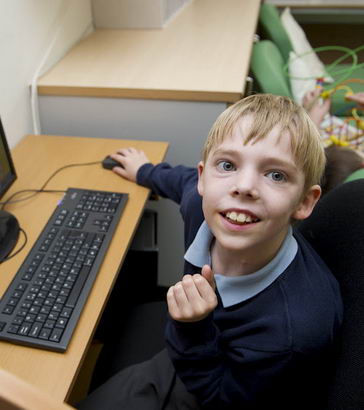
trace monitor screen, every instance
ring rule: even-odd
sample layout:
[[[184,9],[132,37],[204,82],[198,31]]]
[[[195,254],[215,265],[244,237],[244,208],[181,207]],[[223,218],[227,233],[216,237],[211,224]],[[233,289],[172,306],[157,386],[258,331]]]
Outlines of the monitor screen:
[[[8,145],[3,127],[1,121],[0,117],[0,198],[2,198],[4,194],[16,179],[16,174],[15,170]]]
[[[0,263],[9,258],[11,252],[17,243],[19,232],[19,225],[15,216],[4,210],[4,202],[0,207]],[[0,198],[2,198],[7,190],[8,190],[16,178],[16,173],[7,142],[2,124],[0,118]]]

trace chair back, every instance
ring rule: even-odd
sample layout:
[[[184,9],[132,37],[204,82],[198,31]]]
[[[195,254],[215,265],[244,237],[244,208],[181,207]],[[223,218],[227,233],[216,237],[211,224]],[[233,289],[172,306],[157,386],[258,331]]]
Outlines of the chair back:
[[[328,398],[328,409],[333,410],[343,409],[347,410],[364,408],[364,390],[363,386],[364,364],[364,209],[364,179],[359,179],[354,181],[341,184],[325,195],[316,206],[311,216],[300,224],[298,229],[306,238],[330,268],[340,284],[344,308],[344,317],[342,330],[335,361],[335,370],[331,380]]]

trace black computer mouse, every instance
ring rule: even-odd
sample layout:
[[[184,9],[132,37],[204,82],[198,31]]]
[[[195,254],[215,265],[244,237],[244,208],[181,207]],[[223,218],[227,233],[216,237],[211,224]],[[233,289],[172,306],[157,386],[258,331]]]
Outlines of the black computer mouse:
[[[102,164],[103,168],[111,170],[115,167],[117,166],[123,168],[123,166],[117,161],[113,159],[109,156],[107,156],[102,162]]]
[[[15,216],[8,212],[0,209],[0,262],[2,262],[9,254],[12,250],[16,244],[18,239],[19,233],[19,224]]]

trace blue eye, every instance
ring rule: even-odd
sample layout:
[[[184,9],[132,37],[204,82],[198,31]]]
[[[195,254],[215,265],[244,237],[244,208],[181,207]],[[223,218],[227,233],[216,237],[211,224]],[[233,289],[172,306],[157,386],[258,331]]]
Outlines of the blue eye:
[[[218,169],[222,171],[229,172],[235,170],[235,168],[233,164],[231,162],[227,161],[220,161],[217,165]]]
[[[278,171],[271,171],[266,175],[270,177],[272,181],[277,182],[282,182],[286,181],[286,177],[282,172]]]

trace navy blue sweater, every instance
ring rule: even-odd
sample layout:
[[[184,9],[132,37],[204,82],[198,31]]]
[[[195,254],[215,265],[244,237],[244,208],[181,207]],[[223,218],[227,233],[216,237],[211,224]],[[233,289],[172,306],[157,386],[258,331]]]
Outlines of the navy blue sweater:
[[[298,246],[297,255],[285,271],[267,288],[252,298],[228,308],[224,308],[218,295],[219,302],[216,310],[201,322],[185,323],[169,320],[166,331],[167,348],[178,375],[190,392],[194,394],[204,408],[215,409],[261,409],[275,406],[280,409],[324,408],[326,382],[331,369],[330,362],[332,351],[342,320],[342,306],[339,287],[334,277],[317,254],[301,235],[294,233]],[[197,191],[197,169],[180,166],[172,168],[166,162],[155,166],[149,164],[142,166],[138,173],[137,182],[152,189],[156,193],[180,204],[181,213],[185,223],[185,248],[190,245],[203,220],[200,197]],[[184,273],[196,273],[200,269],[186,263]]]

